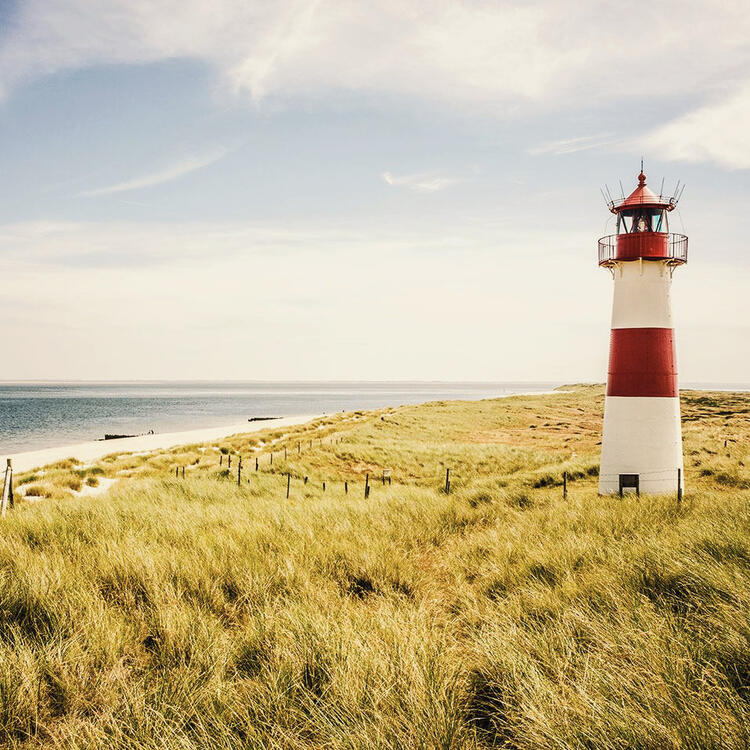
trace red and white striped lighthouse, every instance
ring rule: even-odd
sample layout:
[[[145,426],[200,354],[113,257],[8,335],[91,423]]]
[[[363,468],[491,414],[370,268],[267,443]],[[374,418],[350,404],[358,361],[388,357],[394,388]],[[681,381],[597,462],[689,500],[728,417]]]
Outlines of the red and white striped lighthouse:
[[[645,174],[641,170],[638,186],[627,198],[608,201],[609,208],[617,217],[617,234],[599,239],[599,265],[610,269],[614,283],[608,377],[605,404],[599,487],[600,494],[613,493],[631,487],[641,492],[664,493],[683,489],[683,463],[679,397],[670,291],[674,268],[687,262],[687,236],[669,233],[668,214],[676,207],[677,197],[659,196],[647,187]]]

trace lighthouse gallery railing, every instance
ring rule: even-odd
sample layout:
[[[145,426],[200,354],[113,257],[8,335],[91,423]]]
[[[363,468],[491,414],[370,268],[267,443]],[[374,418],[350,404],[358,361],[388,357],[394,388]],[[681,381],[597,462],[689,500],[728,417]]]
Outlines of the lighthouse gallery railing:
[[[688,239],[685,235],[673,233],[669,233],[666,238],[666,242],[664,246],[664,254],[656,258],[652,256],[651,259],[661,259],[675,262],[680,264],[687,262],[687,257]],[[618,260],[617,245],[617,237],[625,235],[609,235],[599,239],[598,244],[598,255],[599,265],[604,265]]]

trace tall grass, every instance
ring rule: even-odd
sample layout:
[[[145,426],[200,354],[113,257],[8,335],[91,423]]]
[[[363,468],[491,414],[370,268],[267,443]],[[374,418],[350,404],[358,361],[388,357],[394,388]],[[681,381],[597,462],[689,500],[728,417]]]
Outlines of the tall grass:
[[[745,478],[746,424],[733,422],[730,433],[738,440],[727,457],[710,416],[686,430],[686,452],[702,465],[690,468],[687,499],[679,506],[673,497],[599,498],[595,491],[597,391],[540,398],[402,408],[331,426],[343,440],[254,472],[240,485],[219,475],[218,451],[192,450],[101,463],[104,473],[136,472],[100,499],[62,498],[21,505],[4,520],[0,548],[0,741],[8,746],[84,748],[747,748],[750,744],[750,489],[716,480],[717,471]],[[394,485],[377,484],[365,500],[358,477],[381,466],[394,468]],[[455,468],[455,493],[440,492],[440,466]],[[196,459],[185,480],[172,478],[172,461]],[[576,476],[564,501],[556,479],[564,468]],[[296,477],[287,501],[283,472],[314,477],[306,486]],[[250,450],[238,439],[225,442],[229,450]],[[356,492],[344,493],[342,479],[355,479]]]

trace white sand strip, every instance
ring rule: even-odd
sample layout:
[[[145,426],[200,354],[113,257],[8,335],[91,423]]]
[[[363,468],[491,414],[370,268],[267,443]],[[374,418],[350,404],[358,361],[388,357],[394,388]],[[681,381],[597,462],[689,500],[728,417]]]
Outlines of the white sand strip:
[[[5,465],[5,458],[12,458],[14,472],[23,472],[68,458],[74,458],[84,462],[89,462],[114,453],[145,452],[172,448],[178,446],[214,441],[231,435],[248,433],[299,425],[326,415],[301,415],[296,416],[186,431],[139,436],[128,438],[95,441],[6,455],[0,463],[0,467]]]

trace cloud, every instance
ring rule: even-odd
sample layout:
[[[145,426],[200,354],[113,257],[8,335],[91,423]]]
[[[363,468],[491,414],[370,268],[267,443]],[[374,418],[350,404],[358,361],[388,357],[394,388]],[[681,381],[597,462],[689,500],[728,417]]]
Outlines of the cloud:
[[[443,177],[432,174],[419,174],[396,176],[387,171],[382,173],[382,179],[388,184],[394,186],[403,186],[417,192],[431,193],[440,191],[448,187],[461,181],[459,178]]]
[[[712,162],[731,169],[750,169],[750,138],[747,133],[750,120],[750,82],[728,96],[714,103],[699,107],[675,119],[644,137],[639,145],[640,149],[658,153],[661,158],[687,162]]]
[[[542,155],[546,154],[561,155],[575,153],[582,151],[594,149],[604,146],[610,145],[616,141],[612,133],[598,134],[600,135],[586,136],[548,142],[529,149],[529,154],[534,155]]]
[[[97,196],[123,192],[151,187],[178,179],[185,175],[215,163],[229,153],[229,149],[223,148],[200,156],[193,156],[185,158],[157,172],[104,187],[80,192],[78,196]]]
[[[462,108],[468,105],[508,117],[524,107],[572,107],[586,105],[604,96],[625,100],[682,95],[698,96],[735,77],[747,66],[750,19],[744,0],[728,0],[707,11],[705,0],[671,0],[632,8],[585,0],[573,6],[551,0],[493,3],[482,0],[380,0],[374,4],[349,0],[278,0],[274,2],[215,0],[208,7],[204,0],[110,0],[93,4],[90,0],[25,0],[17,5],[12,22],[0,43],[0,92],[42,75],[94,65],[113,63],[141,64],[166,59],[189,58],[203,61],[217,72],[217,80],[228,93],[247,94],[258,102],[270,99],[316,98],[334,92],[364,92],[431,100]]]

